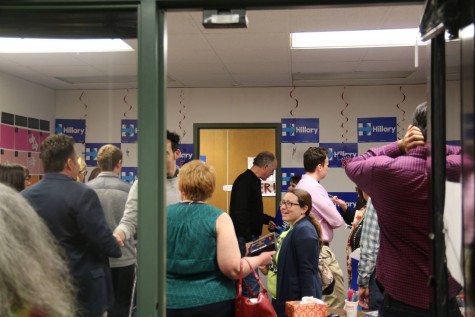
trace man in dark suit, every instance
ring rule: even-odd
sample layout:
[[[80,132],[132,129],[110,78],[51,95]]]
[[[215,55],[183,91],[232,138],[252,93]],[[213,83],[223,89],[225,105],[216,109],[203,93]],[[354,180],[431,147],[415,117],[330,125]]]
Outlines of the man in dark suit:
[[[40,146],[40,157],[42,161],[45,173],[44,179],[34,186],[30,187],[22,193],[36,211],[45,221],[51,231],[65,251],[77,291],[78,304],[83,316],[102,316],[113,303],[113,296],[108,257],[119,258],[122,252],[105,220],[104,213],[96,193],[92,188],[76,181],[79,170],[78,156],[75,150],[73,138],[62,134],[49,136]]]

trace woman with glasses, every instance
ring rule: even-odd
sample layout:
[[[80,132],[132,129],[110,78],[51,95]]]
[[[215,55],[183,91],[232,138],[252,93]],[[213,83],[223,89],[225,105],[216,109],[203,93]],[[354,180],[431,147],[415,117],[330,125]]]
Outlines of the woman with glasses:
[[[310,194],[304,190],[294,189],[286,193],[281,203],[282,220],[290,224],[290,228],[281,234],[279,243],[278,250],[274,257],[273,262],[269,267],[270,274],[268,287],[271,292],[274,291],[275,297],[272,302],[275,309],[279,317],[285,317],[285,302],[295,300],[300,300],[304,296],[312,296],[316,298],[322,298],[322,285],[318,270],[318,260],[322,243],[320,222],[310,213],[312,206],[312,200]],[[273,281],[271,276],[276,274],[276,284],[272,285]]]

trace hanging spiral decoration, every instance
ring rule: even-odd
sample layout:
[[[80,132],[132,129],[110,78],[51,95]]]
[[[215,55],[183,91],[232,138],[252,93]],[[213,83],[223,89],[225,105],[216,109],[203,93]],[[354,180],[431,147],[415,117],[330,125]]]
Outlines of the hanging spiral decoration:
[[[186,133],[186,131],[182,125],[186,118],[185,111],[186,109],[184,92],[183,89],[180,91],[179,102],[180,106],[179,110],[179,114],[182,116],[179,121],[178,123],[179,129],[182,133],[182,139],[185,137]]]
[[[84,91],[80,94],[79,99],[80,103],[82,103],[84,107],[84,113],[83,118],[85,119],[87,118],[87,114],[88,106],[83,100],[84,99],[82,99],[85,93],[85,91]]]
[[[402,139],[402,138],[404,135],[405,126],[401,125],[401,123],[405,121],[405,115],[406,111],[399,106],[404,103],[406,99],[406,96],[402,90],[402,86],[400,86],[399,89],[403,97],[402,101],[396,105],[397,109],[399,109],[402,113],[402,120],[397,123],[398,131],[398,139]]]
[[[123,114],[124,117],[127,118],[127,113],[131,111],[133,108],[133,106],[127,101],[128,93],[129,95],[129,91],[127,88],[125,96],[123,98],[124,103],[129,107],[128,110],[126,110]]]
[[[346,88],[345,86],[341,95],[341,99],[345,105],[345,106],[340,112],[341,116],[343,117],[342,120],[341,127],[342,131],[343,131],[341,135],[342,139],[342,143],[346,143],[348,140],[347,138],[348,130],[346,126],[349,120],[350,119],[346,116],[345,111],[348,107],[349,105],[347,101],[345,100],[344,95]]]
[[[290,98],[293,100],[294,100],[295,104],[294,105],[289,112],[291,116],[295,119],[294,111],[298,108],[299,104],[299,103],[298,99],[293,96],[293,94],[296,88],[294,85],[292,89],[289,93]],[[296,153],[297,150],[296,145],[296,144],[293,140],[292,145],[293,145],[292,152],[292,159],[293,159]]]

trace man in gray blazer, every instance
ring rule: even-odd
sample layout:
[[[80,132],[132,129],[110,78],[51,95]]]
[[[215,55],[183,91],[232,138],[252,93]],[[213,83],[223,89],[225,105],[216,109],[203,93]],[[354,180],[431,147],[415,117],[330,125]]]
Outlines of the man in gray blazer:
[[[111,144],[106,144],[100,148],[97,157],[97,162],[101,172],[96,178],[87,184],[95,190],[98,195],[105,214],[106,221],[112,231],[119,223],[123,215],[125,206],[131,185],[124,181],[119,177],[122,166],[122,161],[123,155],[121,150],[117,147]],[[109,259],[114,290],[115,304],[108,312],[108,317],[127,317],[129,313],[134,281],[136,257],[135,247],[132,240],[127,240],[122,251],[122,257],[117,259],[111,258]]]

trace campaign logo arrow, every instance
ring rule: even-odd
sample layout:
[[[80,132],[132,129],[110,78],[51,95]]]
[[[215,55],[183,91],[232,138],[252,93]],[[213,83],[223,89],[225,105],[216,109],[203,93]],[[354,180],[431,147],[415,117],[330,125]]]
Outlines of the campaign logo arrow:
[[[97,149],[95,150],[87,152],[86,150],[85,156],[88,157],[90,158],[88,159],[92,159],[96,158],[97,154]]]

